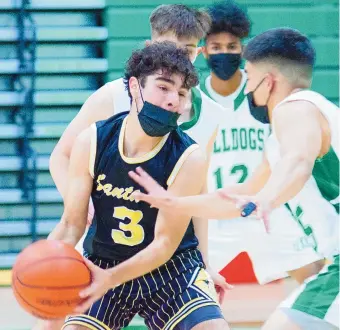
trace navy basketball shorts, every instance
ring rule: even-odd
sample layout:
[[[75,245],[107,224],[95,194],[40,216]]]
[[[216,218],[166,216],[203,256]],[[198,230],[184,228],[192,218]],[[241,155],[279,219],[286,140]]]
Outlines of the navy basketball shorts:
[[[64,328],[68,325],[81,325],[93,330],[116,330],[128,326],[133,317],[138,313],[144,320],[146,325],[149,329],[180,330],[187,330],[204,321],[223,318],[221,310],[217,301],[217,297],[213,282],[205,270],[200,251],[193,249],[176,255],[165,264],[150,273],[110,290],[100,299],[92,305],[90,309],[83,315],[72,315],[65,320]],[[103,269],[114,267],[120,262],[105,261],[89,255],[90,260]]]

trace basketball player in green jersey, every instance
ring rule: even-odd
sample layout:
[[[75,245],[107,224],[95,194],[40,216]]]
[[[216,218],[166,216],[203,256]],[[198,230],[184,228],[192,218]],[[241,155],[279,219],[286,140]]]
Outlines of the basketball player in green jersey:
[[[184,198],[173,198],[145,173],[141,169],[130,175],[148,191],[150,195],[136,194],[135,198],[146,201],[164,211],[169,210],[198,216],[228,219],[240,216],[240,210],[235,204],[244,205],[250,201],[257,206],[257,216],[262,219],[273,237],[278,229],[278,236],[282,227],[275,216],[275,208],[285,203],[287,209],[300,227],[301,237],[296,242],[296,251],[310,246],[322,257],[330,258],[332,262],[324,267],[318,274],[308,277],[276,310],[265,324],[262,330],[332,330],[339,329],[339,155],[339,108],[321,95],[310,90],[313,68],[315,61],[315,51],[309,39],[298,31],[288,28],[279,28],[269,30],[259,35],[249,42],[244,53],[248,78],[246,91],[252,115],[259,121],[272,124],[272,133],[266,142],[264,160],[249,180],[237,186],[224,188],[211,194]],[[230,194],[245,195],[236,197]],[[286,219],[287,226],[290,220]]]
[[[232,0],[228,0],[212,4],[207,10],[212,20],[211,28],[206,37],[203,52],[210,69],[210,74],[201,81],[200,88],[214,100],[225,108],[223,119],[220,123],[208,173],[209,190],[213,191],[220,188],[244,182],[251,175],[262,160],[265,139],[269,136],[269,124],[258,121],[251,115],[248,102],[244,92],[248,75],[240,67],[243,40],[249,35],[251,23],[245,11]],[[261,284],[287,276],[287,272],[300,283],[307,277],[319,271],[324,264],[319,255],[311,248],[302,249],[296,252],[295,243],[300,235],[300,229],[292,219],[288,211],[283,207],[276,210],[275,217],[282,218],[282,237],[278,236],[274,240],[265,233],[260,223],[245,218],[241,223],[238,218],[227,222],[215,221],[209,222],[209,246],[213,249],[213,254],[209,259],[214,269],[222,269],[242,251],[246,251],[251,259],[257,280]],[[222,240],[229,242],[225,249],[217,248]]]

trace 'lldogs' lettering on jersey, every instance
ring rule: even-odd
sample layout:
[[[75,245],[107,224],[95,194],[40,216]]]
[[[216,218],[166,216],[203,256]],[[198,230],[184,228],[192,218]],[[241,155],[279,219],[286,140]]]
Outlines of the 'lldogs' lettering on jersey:
[[[223,129],[219,130],[219,131],[214,144],[214,153],[220,153],[241,150],[251,150],[262,151],[264,147],[264,142],[265,134],[264,129],[260,128],[232,128],[229,130]]]
[[[125,188],[113,187],[113,185],[109,183],[102,184],[102,181],[105,180],[106,176],[105,174],[99,174],[96,182],[97,186],[96,190],[98,191],[102,191],[102,189],[106,196],[110,196],[114,198],[121,199],[128,201],[134,202],[138,203],[138,202],[132,195],[133,191],[134,192],[134,188],[132,186],[127,188]],[[139,192],[139,190],[136,190],[135,192]]]

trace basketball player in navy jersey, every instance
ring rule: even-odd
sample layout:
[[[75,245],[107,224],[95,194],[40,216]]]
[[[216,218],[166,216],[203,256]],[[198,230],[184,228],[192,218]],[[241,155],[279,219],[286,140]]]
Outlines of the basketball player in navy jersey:
[[[48,238],[62,240],[75,246],[85,231],[88,208],[88,199],[92,198],[96,215],[87,235],[85,247],[85,259],[92,273],[93,283],[81,293],[85,300],[77,309],[78,314],[69,317],[64,324],[64,330],[97,329],[120,329],[127,326],[136,313],[143,317],[149,329],[229,329],[217,302],[213,283],[205,270],[190,216],[174,216],[170,213],[163,213],[145,203],[134,199],[132,194],[142,188],[130,178],[128,172],[141,165],[156,178],[158,182],[174,196],[184,196],[198,194],[204,184],[206,161],[197,144],[177,127],[177,119],[184,110],[190,88],[197,85],[198,77],[185,51],[177,48],[173,43],[155,43],[141,50],[135,51],[127,62],[125,73],[125,83],[131,99],[131,111],[118,114],[106,120],[94,124],[79,135],[73,148],[70,162],[69,181],[64,213],[60,222]],[[110,282],[112,277],[120,279],[120,286]]]

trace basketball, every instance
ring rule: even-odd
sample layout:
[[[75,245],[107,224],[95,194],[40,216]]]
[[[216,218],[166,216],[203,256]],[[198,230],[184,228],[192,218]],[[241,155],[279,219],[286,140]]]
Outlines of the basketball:
[[[81,301],[79,296],[79,292],[90,284],[91,280],[91,276],[90,271],[84,262],[82,257],[72,246],[60,241],[48,240],[42,240],[32,244],[23,250],[19,255],[14,265],[12,275],[12,287],[16,298],[19,303],[26,311],[35,316],[42,319],[52,319],[63,318],[72,312]]]

